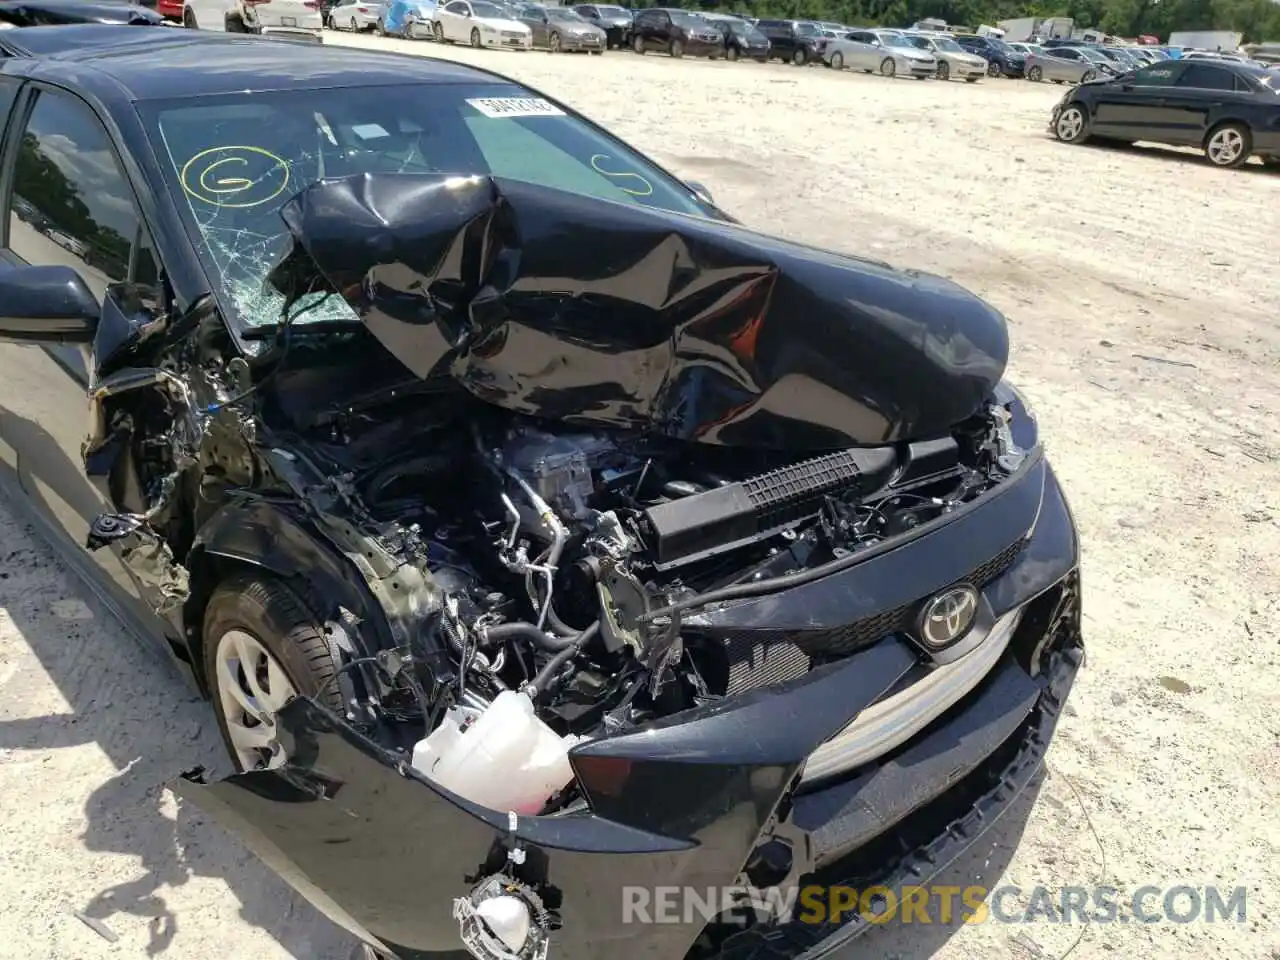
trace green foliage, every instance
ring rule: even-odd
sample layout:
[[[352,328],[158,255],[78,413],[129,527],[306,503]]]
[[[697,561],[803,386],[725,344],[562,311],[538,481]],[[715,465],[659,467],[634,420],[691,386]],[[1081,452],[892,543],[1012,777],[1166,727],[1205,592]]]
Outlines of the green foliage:
[[[1032,16],[1070,16],[1079,27],[1095,27],[1119,36],[1134,37],[1140,34],[1154,34],[1166,40],[1172,31],[1220,29],[1242,32],[1246,42],[1280,41],[1280,2],[1276,0],[691,0],[687,8],[749,11],[753,16],[827,20],[858,26],[882,25],[902,27],[929,16],[973,28],[981,24],[995,25],[997,21]]]

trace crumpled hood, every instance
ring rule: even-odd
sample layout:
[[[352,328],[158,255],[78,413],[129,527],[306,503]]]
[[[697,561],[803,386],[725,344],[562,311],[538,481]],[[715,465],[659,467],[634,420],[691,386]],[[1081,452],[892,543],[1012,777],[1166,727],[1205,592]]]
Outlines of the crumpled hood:
[[[297,195],[281,211],[296,244],[270,279],[289,298],[326,279],[388,350],[419,377],[449,377],[484,401],[516,412],[581,424],[649,431],[708,444],[810,451],[942,435],[978,409],[1005,371],[1008,355],[1007,325],[999,311],[949,281],[768,236],[728,222],[675,214],[633,203],[610,202],[510,180],[432,175],[366,175],[317,183]]]

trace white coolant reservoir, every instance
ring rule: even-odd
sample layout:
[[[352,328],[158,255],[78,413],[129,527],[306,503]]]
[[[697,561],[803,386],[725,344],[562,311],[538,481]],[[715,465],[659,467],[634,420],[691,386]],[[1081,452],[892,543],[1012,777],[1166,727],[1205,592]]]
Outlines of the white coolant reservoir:
[[[464,725],[473,715],[456,708],[449,710],[438,728],[415,745],[412,762],[415,769],[443,787],[471,801],[495,810],[529,815],[538,813],[552,794],[566,786],[573,779],[567,751],[579,741],[574,737],[562,738],[537,717],[531,699],[522,692],[504,691],[468,726]]]

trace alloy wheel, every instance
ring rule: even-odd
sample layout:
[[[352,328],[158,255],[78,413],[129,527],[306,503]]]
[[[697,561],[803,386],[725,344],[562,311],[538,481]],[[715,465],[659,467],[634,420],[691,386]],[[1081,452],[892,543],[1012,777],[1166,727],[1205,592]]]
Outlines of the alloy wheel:
[[[945,61],[940,61],[937,66],[936,75],[939,80],[949,80],[949,64]]]
[[[1029,80],[1036,82],[1040,82],[1043,77],[1043,73],[1040,67],[1036,66],[1031,68],[1027,75]]]
[[[830,64],[833,68],[838,70],[843,69],[843,58],[841,52],[836,52],[831,56]]]
[[[224,634],[217,643],[214,685],[224,718],[229,741],[242,770],[272,769],[283,765],[287,759],[277,736],[275,714],[291,699],[297,695],[296,689],[280,664],[257,638],[243,630],[233,629]]]
[[[896,74],[896,62],[891,58],[885,58],[882,62],[880,68],[881,75],[888,77],[894,77]]]
[[[998,63],[990,62],[987,71],[988,76],[993,77],[1000,77],[1001,69]]]
[[[1065,108],[1060,115],[1055,126],[1055,131],[1059,139],[1070,144],[1081,138],[1085,125],[1085,117],[1083,111],[1079,106],[1072,105]]]
[[[1246,141],[1243,132],[1235,126],[1225,126],[1214,132],[1206,145],[1206,153],[1211,162],[1219,166],[1230,167],[1242,163],[1247,157]]]
[[[359,27],[356,18],[352,17],[350,20],[350,30],[354,33],[359,32]]]
[[[559,34],[553,31],[549,39],[549,48],[551,52],[559,52],[561,45],[561,38]]]

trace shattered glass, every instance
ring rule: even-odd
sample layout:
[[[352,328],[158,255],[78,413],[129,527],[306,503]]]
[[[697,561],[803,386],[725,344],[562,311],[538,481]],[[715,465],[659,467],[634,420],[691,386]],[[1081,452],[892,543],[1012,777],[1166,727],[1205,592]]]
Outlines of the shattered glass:
[[[289,251],[293,241],[278,213],[287,201],[317,181],[366,174],[498,175],[583,195],[696,215],[709,213],[689,188],[586,121],[515,85],[485,83],[331,89],[224,95],[143,103],[139,108],[156,147],[175,198],[185,202],[189,215],[187,226],[210,275],[221,278],[220,300],[245,327],[282,321],[285,297],[265,283],[270,271]],[[319,291],[296,305],[307,311],[300,323],[357,321],[344,300]]]

